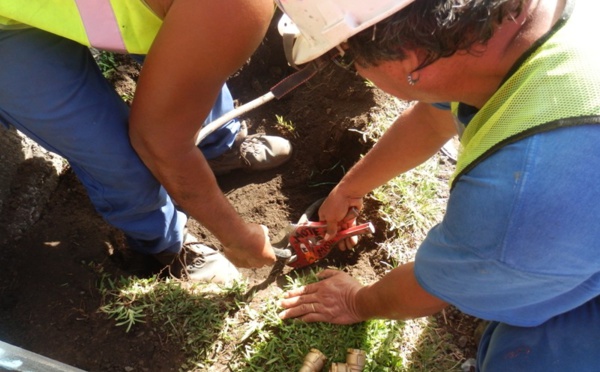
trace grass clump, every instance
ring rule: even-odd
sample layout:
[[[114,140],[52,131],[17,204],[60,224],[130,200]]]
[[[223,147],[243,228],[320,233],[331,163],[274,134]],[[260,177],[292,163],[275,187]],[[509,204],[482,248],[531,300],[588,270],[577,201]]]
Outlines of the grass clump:
[[[179,368],[183,371],[239,371],[243,372],[274,371],[294,371],[299,369],[307,353],[315,347],[328,357],[324,372],[334,362],[344,362],[349,347],[366,351],[365,372],[460,371],[461,357],[433,317],[407,321],[373,320],[353,325],[335,325],[323,323],[304,323],[300,321],[282,321],[279,316],[278,296],[271,294],[261,299],[247,297],[247,283],[238,282],[228,287],[194,284],[172,279],[157,279],[122,278],[115,281],[104,275],[100,286],[104,305],[99,309],[128,332],[151,329],[181,346],[187,359]],[[413,259],[417,246],[431,226],[439,221],[443,213],[448,190],[446,176],[440,166],[440,159],[436,156],[413,170],[397,177],[375,190],[369,197],[378,200],[380,217],[395,234],[393,238],[380,243],[380,248],[387,253],[389,269]],[[383,105],[372,113],[373,124],[362,133],[365,141],[376,142],[407,104],[390,97],[389,105]],[[274,291],[284,291],[316,281],[316,272],[287,275],[288,285]],[[276,118],[282,131],[294,133],[295,127],[281,117]]]
[[[104,51],[98,51],[95,55],[96,62],[103,76],[107,79],[113,78],[113,75],[117,73],[117,67],[119,64],[116,59],[115,53]]]
[[[147,279],[121,278],[117,282],[105,277],[101,286],[105,304],[100,309],[129,332],[144,323],[144,327],[151,326],[166,334],[169,339],[178,341],[188,357],[181,370],[190,371],[212,370],[226,366],[230,371],[293,371],[301,366],[304,358],[311,348],[316,348],[328,356],[327,367],[332,362],[344,362],[348,347],[366,350],[368,362],[365,371],[401,371],[404,363],[397,346],[401,344],[401,322],[387,321],[371,321],[348,326],[319,323],[310,324],[299,321],[281,321],[277,314],[281,310],[277,304],[278,298],[274,297],[258,303],[240,301],[244,296],[245,286],[238,284],[232,287],[208,291],[206,286],[192,285],[175,280],[151,278]],[[287,290],[316,280],[315,272],[303,277],[289,278]]]
[[[231,287],[219,287],[209,284],[193,284],[170,278],[162,279],[155,277],[144,279],[129,277],[113,281],[105,275],[100,286],[104,305],[100,307],[100,311],[115,319],[117,326],[126,326],[125,332],[129,332],[142,323],[146,323],[155,330],[178,342],[189,357],[182,370],[194,370],[212,365],[221,344],[233,342],[229,336],[232,324],[229,317],[240,309],[241,304],[233,300],[247,289],[242,282],[237,282]]]
[[[348,348],[364,349],[367,353],[367,363],[365,371],[397,371],[401,370],[403,362],[399,354],[392,348],[388,348],[390,343],[401,343],[394,335],[399,323],[391,321],[372,321],[351,325],[336,325],[324,323],[305,323],[301,321],[282,321],[276,316],[281,309],[276,306],[276,299],[270,299],[265,306],[266,311],[261,318],[263,323],[260,331],[246,339],[246,346],[243,353],[236,356],[237,363],[232,370],[239,371],[290,371],[297,370],[301,365],[306,354],[314,347],[328,357],[324,370],[328,370],[331,362],[344,362]],[[316,281],[316,273],[312,272],[307,275],[293,278],[287,276],[288,284],[286,290],[294,288]]]

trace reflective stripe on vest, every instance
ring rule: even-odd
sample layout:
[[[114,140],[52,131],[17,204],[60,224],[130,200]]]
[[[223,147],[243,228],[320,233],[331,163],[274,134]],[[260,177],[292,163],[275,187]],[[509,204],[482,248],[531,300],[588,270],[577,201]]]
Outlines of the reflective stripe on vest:
[[[460,177],[489,156],[507,144],[546,130],[576,125],[600,123],[600,49],[591,46],[589,42],[591,25],[595,24],[595,18],[600,7],[600,3],[596,1],[579,1],[569,0],[565,9],[566,23],[557,24],[556,31],[540,46],[535,49],[502,85],[469,122],[461,136],[461,146],[455,172],[451,180],[453,187]],[[458,104],[452,103],[452,111],[457,114]]]
[[[12,27],[19,24],[37,28],[70,39],[87,46],[91,46],[103,50],[141,54],[147,53],[160,27],[162,22],[148,7],[142,0],[0,0],[0,23]]]
[[[127,52],[112,6],[109,1],[105,0],[94,1],[86,0],[75,0],[90,44],[99,49],[105,49],[122,52]]]

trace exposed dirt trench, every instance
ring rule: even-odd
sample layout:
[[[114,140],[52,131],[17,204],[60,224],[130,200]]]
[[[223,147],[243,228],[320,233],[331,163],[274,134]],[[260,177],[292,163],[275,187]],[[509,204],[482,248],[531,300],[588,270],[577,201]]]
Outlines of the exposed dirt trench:
[[[12,240],[0,246],[0,331],[1,340],[89,371],[177,371],[185,357],[178,345],[153,332],[152,328],[141,326],[133,332],[126,333],[98,310],[101,301],[97,286],[101,273],[108,273],[114,277],[127,274],[128,256],[121,233],[108,225],[94,211],[85,192],[73,174],[69,170],[61,179],[39,221],[19,240]],[[380,103],[390,98],[378,90],[366,85],[362,79],[334,66],[329,66],[307,83],[280,100],[273,100],[243,116],[251,131],[284,136],[292,142],[295,152],[289,163],[277,169],[259,173],[234,173],[219,177],[219,186],[244,219],[266,225],[274,236],[291,221],[296,221],[308,206],[316,200],[325,196],[342,176],[373,144],[364,141],[361,131],[371,122],[370,115]],[[265,41],[247,65],[228,82],[240,105],[264,94],[281,79],[293,72],[286,64],[276,30],[272,26]],[[369,199],[359,219],[374,222],[376,233],[363,239],[358,249],[352,252],[332,252],[320,265],[345,266],[351,274],[373,281],[384,272],[380,262],[384,259],[376,244],[392,236],[386,225],[378,216],[376,203]],[[115,88],[124,96],[131,96],[139,66],[123,57],[114,79]],[[253,286],[264,282],[271,268],[242,271]],[[192,220],[189,224],[190,230],[208,244],[218,244],[204,228]],[[294,131],[277,124],[278,117],[293,124]],[[266,296],[269,292],[266,288],[258,292]]]

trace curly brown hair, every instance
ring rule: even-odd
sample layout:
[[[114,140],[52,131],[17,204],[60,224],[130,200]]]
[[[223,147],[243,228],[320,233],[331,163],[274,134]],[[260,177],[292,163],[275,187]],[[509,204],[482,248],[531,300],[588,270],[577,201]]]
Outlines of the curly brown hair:
[[[507,19],[515,18],[521,13],[525,0],[417,0],[404,9],[351,37],[347,43],[349,47],[348,51],[358,64],[365,67],[376,66],[379,62],[404,59],[406,50],[418,49],[425,52],[425,57],[416,70],[423,68],[441,58],[449,57],[460,51],[476,53],[472,48],[476,45],[485,45],[494,33],[498,25]]]

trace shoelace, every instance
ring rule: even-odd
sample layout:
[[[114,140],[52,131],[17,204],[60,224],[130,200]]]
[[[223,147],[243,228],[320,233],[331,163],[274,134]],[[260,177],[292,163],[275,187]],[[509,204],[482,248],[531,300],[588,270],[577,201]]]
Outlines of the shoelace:
[[[246,166],[251,167],[253,163],[247,158],[251,153],[256,159],[260,155],[262,146],[264,146],[260,140],[261,136],[255,136],[250,138],[246,138],[240,146],[240,159],[244,162]]]
[[[255,154],[253,155],[258,155],[260,152],[260,148],[263,144],[259,141],[260,136],[256,136],[245,140],[241,145],[240,148],[241,156],[245,159],[246,154],[251,153]]]
[[[189,271],[189,269],[198,269],[204,266],[206,262],[206,256],[211,256],[209,255],[217,254],[217,251],[205,252],[198,252],[191,247],[196,244],[201,244],[197,242],[188,242],[183,244],[183,248],[185,251],[185,255],[186,267]],[[189,264],[188,261],[188,257],[193,255],[194,257]]]
[[[206,262],[204,258],[205,257],[198,256],[193,259],[192,263],[190,263],[186,265],[186,269],[191,270],[195,269],[199,269],[204,266]]]

